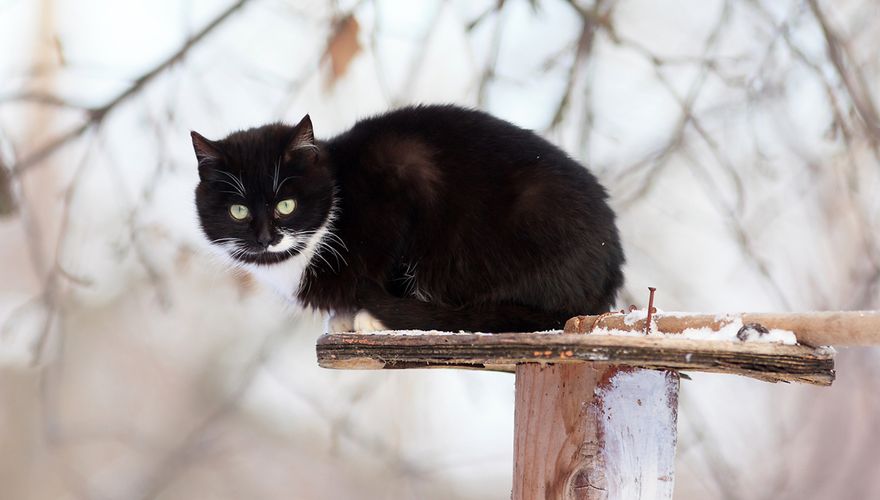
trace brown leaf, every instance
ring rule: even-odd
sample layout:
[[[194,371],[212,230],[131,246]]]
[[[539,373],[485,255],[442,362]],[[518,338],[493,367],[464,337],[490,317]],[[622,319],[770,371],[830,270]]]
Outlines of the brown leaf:
[[[353,15],[349,14],[335,22],[333,31],[329,39],[323,58],[330,60],[330,75],[325,85],[330,88],[336,81],[344,75],[355,56],[361,51],[362,47],[358,40],[359,24]]]

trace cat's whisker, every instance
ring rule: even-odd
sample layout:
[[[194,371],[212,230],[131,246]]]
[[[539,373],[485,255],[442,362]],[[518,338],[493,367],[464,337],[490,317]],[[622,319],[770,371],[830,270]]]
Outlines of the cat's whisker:
[[[223,238],[219,238],[211,240],[209,241],[212,243],[217,244],[221,244],[231,242],[238,242],[240,238],[229,237],[225,237]]]
[[[230,256],[234,259],[251,254],[251,253],[243,244],[239,244],[234,246],[229,250]]]
[[[236,176],[230,173],[223,170],[215,170],[225,175],[232,180],[235,184],[234,186],[241,194],[244,198],[246,191],[243,181],[240,176]]]
[[[243,190],[238,185],[231,182],[225,179],[215,179],[215,181],[229,186],[233,188],[235,192],[231,194],[236,194],[244,198],[245,194]],[[228,192],[227,190],[223,192]]]
[[[418,264],[404,263],[405,268],[403,272],[403,275],[395,279],[404,285],[404,293],[407,295],[417,295],[416,271]]]
[[[334,233],[333,232],[328,230],[325,236],[326,239],[330,240],[339,244],[343,249],[347,251],[348,249],[344,241]]]
[[[297,178],[302,176],[296,175],[292,175],[284,178],[274,189],[275,194],[279,193],[278,192],[284,184],[286,182],[289,180]]]
[[[317,258],[324,262],[330,269],[337,272],[341,269],[343,264],[347,266],[348,262],[340,250],[334,247],[334,244],[338,244],[346,253],[348,249],[344,241],[333,232],[333,226],[338,214],[338,188],[334,187],[331,206],[324,224],[316,230],[297,232],[298,237],[303,239],[306,244],[315,236],[319,236],[313,244],[314,248],[311,258],[313,261]],[[323,254],[325,252],[331,254],[336,262],[336,266],[331,265],[328,260]],[[307,269],[312,276],[317,276],[315,265],[310,265]]]
[[[323,239],[318,241],[316,253],[318,253],[322,250],[326,250],[332,254],[335,258],[338,266],[340,263],[340,261],[347,266],[348,264],[347,260],[343,257],[339,251],[331,246],[326,240]]]
[[[320,259],[332,270],[335,270],[332,266],[318,251],[314,252],[313,257],[316,257]]]
[[[319,246],[317,246],[314,253],[314,257],[319,259],[325,263],[329,269],[335,272],[338,272],[338,267],[339,263],[338,258],[336,262],[336,266],[331,265],[326,257],[321,252],[322,248]]]

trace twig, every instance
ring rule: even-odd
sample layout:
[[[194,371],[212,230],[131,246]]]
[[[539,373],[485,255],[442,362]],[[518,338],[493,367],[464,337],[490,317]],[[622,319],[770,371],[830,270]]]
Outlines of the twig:
[[[478,81],[477,96],[477,104],[480,108],[486,106],[488,99],[488,90],[490,85],[496,74],[496,70],[501,48],[501,42],[503,35],[504,22],[503,15],[503,8],[504,2],[502,1],[497,4],[495,11],[495,25],[492,33],[491,44],[487,62]]]
[[[38,92],[25,91],[0,97],[0,104],[7,103],[28,102],[61,108],[66,108],[90,111],[94,109],[86,105],[75,103],[56,95]]]
[[[575,53],[567,76],[565,88],[555,110],[550,123],[547,127],[547,131],[555,129],[563,120],[569,104],[581,66],[588,59],[592,52],[596,33],[603,28],[609,31],[613,31],[610,21],[610,8],[606,10],[604,1],[598,0],[591,10],[585,10],[572,0],[567,2],[577,13],[581,18],[581,30],[577,41],[574,45]]]
[[[620,203],[627,208],[640,199],[656,184],[656,180],[674,153],[684,146],[687,129],[690,125],[705,142],[717,160],[730,174],[737,193],[737,206],[741,206],[743,197],[742,183],[735,172],[733,166],[726,162],[715,144],[699,123],[693,111],[693,107],[702,90],[710,71],[706,65],[702,65],[699,72],[690,85],[687,95],[683,98],[678,96],[673,85],[661,71],[665,61],[647,48],[636,42],[622,37],[611,29],[608,33],[614,43],[634,50],[642,55],[653,64],[655,74],[660,82],[678,103],[681,110],[680,117],[668,141],[655,152],[631,166],[624,169],[617,175],[616,183],[623,184],[626,177],[640,171],[646,166],[650,166],[650,170],[642,176],[641,182],[634,192]],[[728,20],[731,7],[730,2],[726,2],[703,49],[703,58],[708,59],[710,54],[715,47]]]
[[[232,15],[251,0],[239,0],[221,13],[210,22],[201,30],[184,42],[182,46],[170,56],[153,68],[136,79],[131,86],[104,105],[93,109],[89,111],[87,121],[71,129],[38,148],[33,153],[20,159],[11,169],[13,176],[19,175],[34,167],[56,151],[91,128],[99,124],[119,105],[138,93],[149,83],[185,57],[189,51],[211,33]]]
[[[853,57],[846,46],[831,27],[829,21],[818,5],[817,0],[807,0],[810,8],[824,35],[829,58],[839,75],[861,119],[875,146],[880,139],[880,116],[870,93],[870,87],[867,83],[863,74],[857,68],[853,61]]]
[[[12,178],[10,170],[6,166],[1,156],[0,159],[0,217],[7,216],[16,213],[18,209],[18,205],[13,188]]]

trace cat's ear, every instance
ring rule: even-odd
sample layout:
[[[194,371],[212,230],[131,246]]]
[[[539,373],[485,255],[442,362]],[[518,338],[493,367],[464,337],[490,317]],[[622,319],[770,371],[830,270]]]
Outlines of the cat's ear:
[[[313,151],[317,149],[314,137],[312,123],[309,115],[307,114],[302,119],[294,128],[293,134],[287,147],[286,154],[289,158],[296,150],[308,149]]]
[[[207,139],[195,131],[191,131],[191,135],[193,146],[200,168],[219,161],[223,156],[221,151],[216,142]]]
[[[223,154],[216,142],[207,139],[195,131],[191,131],[191,135],[193,146],[198,162],[198,170],[200,179],[203,181],[209,180],[213,171],[215,166],[219,164]]]

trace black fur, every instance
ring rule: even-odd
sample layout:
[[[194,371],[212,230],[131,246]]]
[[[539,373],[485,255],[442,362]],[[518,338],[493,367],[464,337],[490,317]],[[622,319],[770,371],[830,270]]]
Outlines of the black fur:
[[[535,134],[484,113],[451,106],[408,107],[357,122],[351,130],[326,141],[314,141],[308,116],[298,126],[270,125],[232,134],[222,141],[212,142],[193,134],[202,180],[195,196],[202,226],[208,238],[236,237],[247,241],[241,260],[268,266],[289,256],[260,251],[259,234],[268,227],[274,241],[280,231],[313,231],[327,220],[335,199],[337,216],[333,225],[336,238],[325,239],[334,248],[312,259],[297,293],[301,303],[322,310],[344,311],[367,310],[390,328],[486,331],[529,331],[560,328],[573,315],[608,311],[622,282],[623,253],[606,192],[591,173],[556,147]],[[246,224],[229,217],[229,205],[239,198],[226,192],[222,171],[239,177],[248,190],[246,202],[254,218]],[[269,209],[284,197],[297,199],[297,211],[287,219],[273,218]],[[281,178],[290,178],[276,197],[271,188],[277,161]]]

